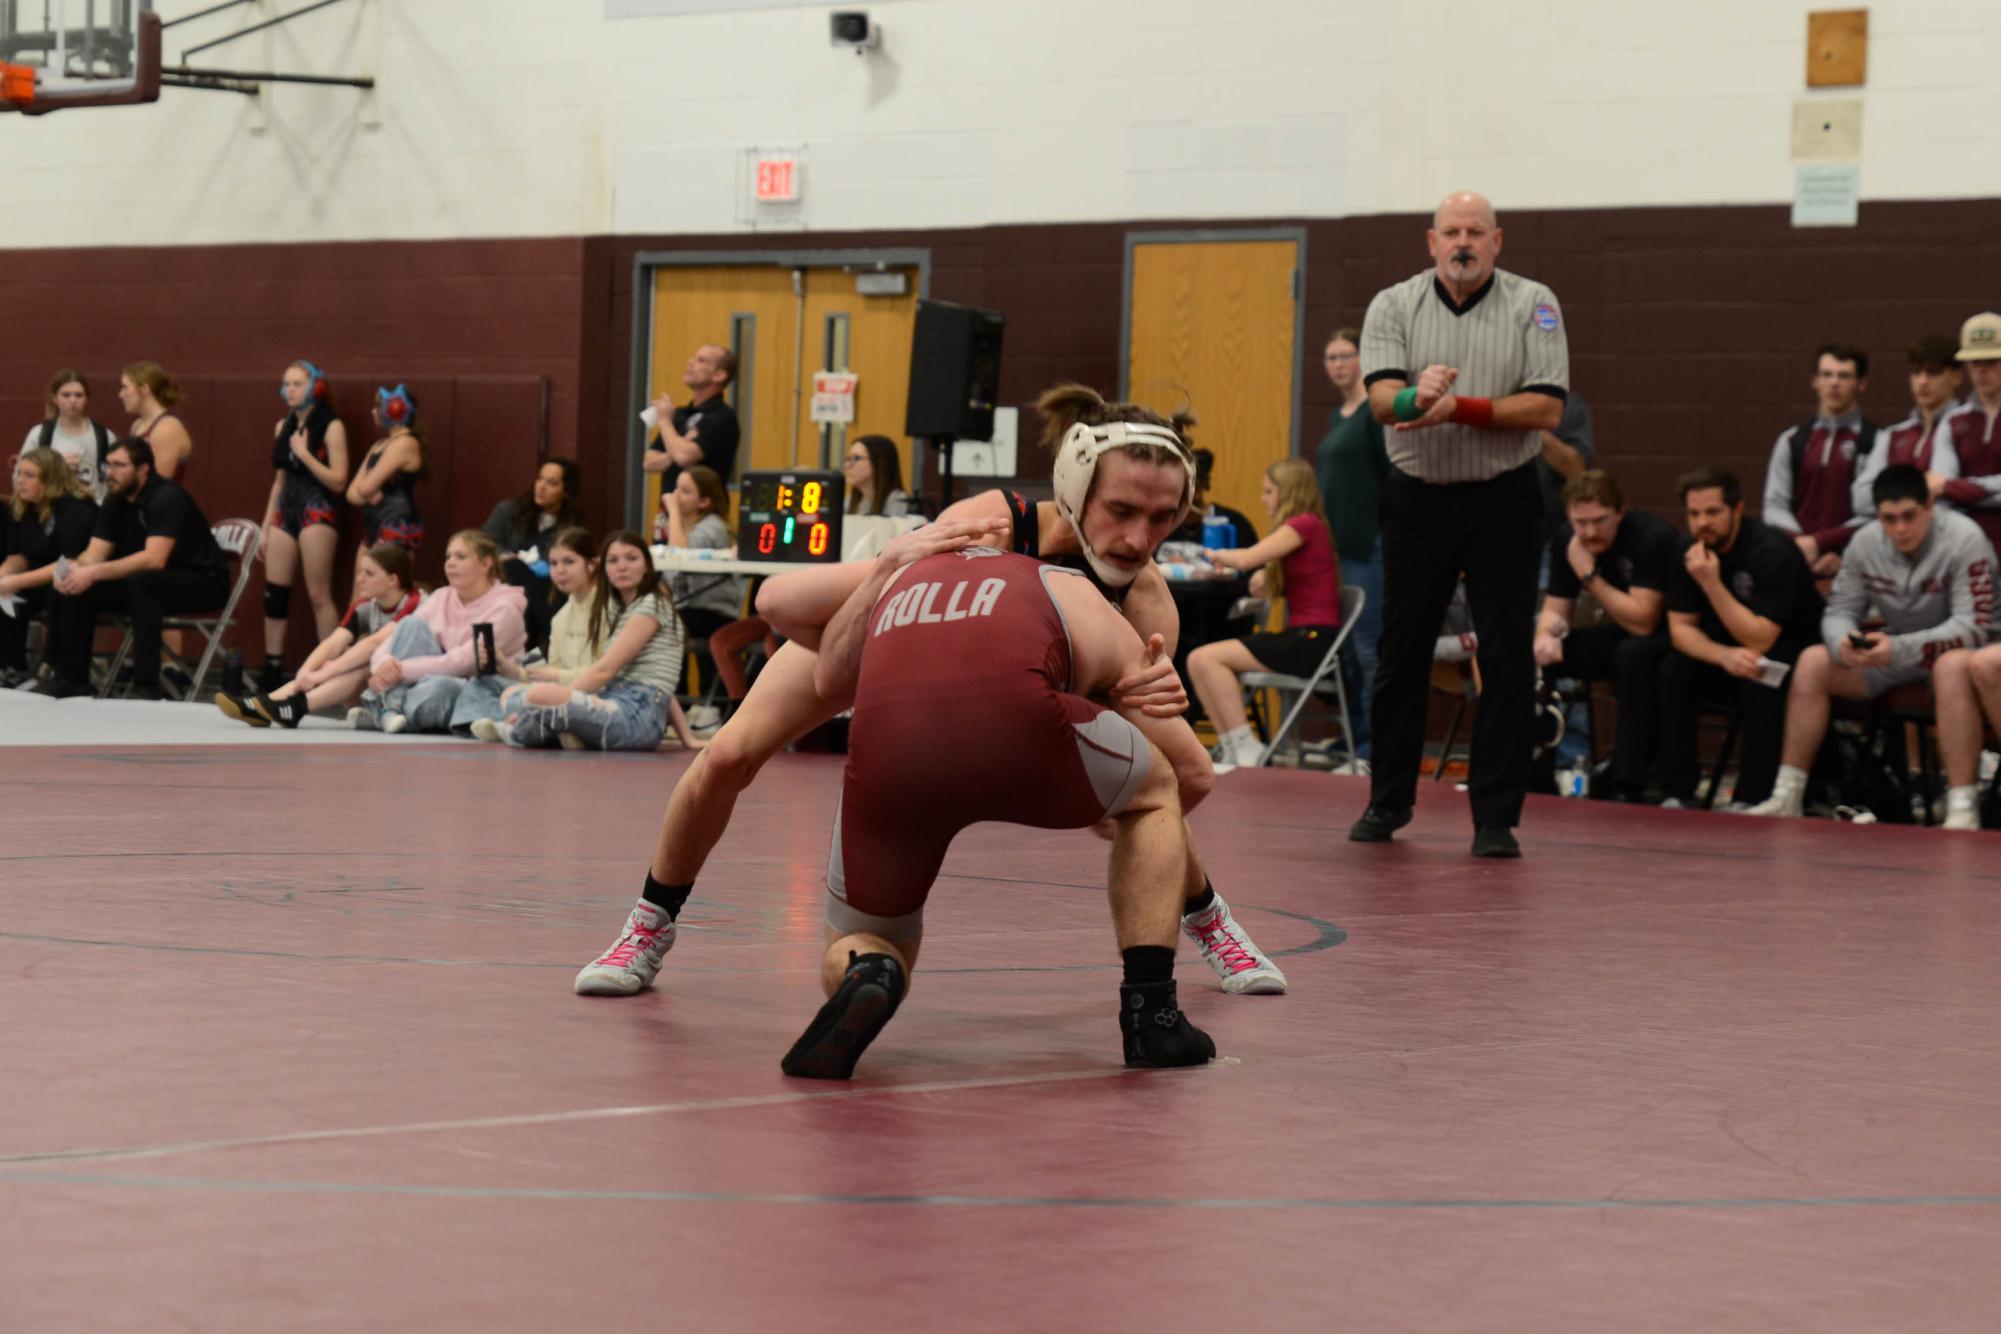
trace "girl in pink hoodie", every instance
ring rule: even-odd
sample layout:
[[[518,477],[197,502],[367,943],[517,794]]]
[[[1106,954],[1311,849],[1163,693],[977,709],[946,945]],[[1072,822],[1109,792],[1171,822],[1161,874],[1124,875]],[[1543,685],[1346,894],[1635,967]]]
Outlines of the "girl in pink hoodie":
[[[472,720],[495,713],[503,681],[489,673],[483,675],[475,659],[475,625],[491,625],[496,661],[517,661],[525,646],[525,593],[500,579],[500,552],[491,538],[477,528],[456,533],[447,544],[445,563],[446,585],[427,596],[416,612],[399,622],[395,633],[371,657],[371,675],[360,706],[349,712],[349,725],[366,730],[469,733]]]

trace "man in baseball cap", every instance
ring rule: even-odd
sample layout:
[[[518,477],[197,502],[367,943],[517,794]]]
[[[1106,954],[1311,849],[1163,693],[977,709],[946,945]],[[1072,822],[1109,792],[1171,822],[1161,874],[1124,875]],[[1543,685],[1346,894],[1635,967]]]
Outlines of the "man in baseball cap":
[[[1940,497],[1961,508],[1978,521],[1992,541],[2001,541],[2001,313],[1983,312],[1967,319],[1962,328],[1957,360],[1965,366],[1973,392],[1966,407],[1944,419],[1939,426],[1940,444],[1949,443],[1960,475],[1945,483]]]

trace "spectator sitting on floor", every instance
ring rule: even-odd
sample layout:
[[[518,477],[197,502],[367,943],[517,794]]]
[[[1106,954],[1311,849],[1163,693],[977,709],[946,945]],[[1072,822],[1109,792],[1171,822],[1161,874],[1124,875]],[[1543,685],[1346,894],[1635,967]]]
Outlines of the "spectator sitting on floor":
[[[1305,678],[1317,671],[1340,624],[1338,566],[1313,465],[1297,457],[1282,459],[1266,470],[1260,498],[1277,525],[1271,536],[1246,549],[1204,549],[1205,559],[1228,568],[1246,570],[1263,566],[1252,579],[1252,596],[1286,597],[1287,625],[1281,632],[1256,631],[1240,638],[1201,645],[1188,656],[1188,676],[1218,734],[1221,762],[1233,765],[1256,765],[1264,749],[1248,725],[1239,677],[1244,672],[1267,671]]]
[[[1748,813],[1784,817],[1802,816],[1809,770],[1828,728],[1831,697],[1867,701],[1901,686],[1929,682],[1949,654],[1982,648],[1993,632],[1994,550],[1979,526],[1966,516],[1935,507],[1925,474],[1910,463],[1886,467],[1872,482],[1877,517],[1851,541],[1822,618],[1822,642],[1803,650],[1795,667],[1786,715],[1783,759],[1771,797]],[[1948,774],[1947,829],[1978,829],[1976,802],[1980,739],[1979,714],[1964,672],[1956,662],[1952,682],[1934,681],[1939,735]],[[1883,616],[1884,629],[1863,633],[1860,622],[1872,606]]]
[[[508,583],[524,588],[528,595],[526,621],[530,645],[539,648],[547,647],[550,619],[553,614],[547,559],[547,539],[560,529],[581,526],[580,470],[574,459],[558,458],[541,462],[529,487],[521,495],[497,502],[482,528],[502,552],[502,574]]]
[[[213,698],[224,715],[258,728],[275,723],[286,728],[296,728],[308,713],[354,705],[368,681],[373,652],[387,640],[394,626],[415,611],[421,600],[409,552],[395,544],[381,543],[358,556],[354,583],[359,596],[327,638],[317,645],[293,678],[271,692],[242,696],[219,691]]]
[[[1784,725],[1786,678],[1768,684],[1767,678],[1819,638],[1821,602],[1802,550],[1785,533],[1744,515],[1741,485],[1734,475],[1712,467],[1686,473],[1676,484],[1688,518],[1690,538],[1666,595],[1672,650],[1663,657],[1657,678],[1661,762],[1667,803],[1682,807],[1692,802],[1697,780],[1696,713],[1699,702],[1737,706],[1742,720],[1742,750],[1734,808],[1756,805],[1771,795]]]
[[[154,476],[187,484],[185,473],[194,446],[189,431],[174,409],[183,399],[183,391],[157,363],[146,361],[127,366],[121,376],[119,393],[122,407],[134,418],[128,429],[129,437],[148,442],[155,459]]]
[[[1816,416],[1781,433],[1772,450],[1763,497],[1763,522],[1793,538],[1817,579],[1829,579],[1839,569],[1842,551],[1867,517],[1856,510],[1853,484],[1857,471],[1873,449],[1877,428],[1862,416],[1858,403],[1867,382],[1869,359],[1861,349],[1841,344],[1825,344],[1816,351],[1816,370],[1811,383],[1817,399]]]
[[[500,720],[480,720],[473,725],[473,735],[529,749],[559,743],[572,749],[651,750],[659,746],[671,716],[682,744],[693,749],[698,744],[673,706],[682,671],[685,648],[681,621],[660,585],[646,541],[636,532],[624,530],[608,536],[602,547],[588,612],[590,645],[597,658],[568,684],[540,681],[508,695],[505,714]]]
[[[446,586],[427,595],[415,612],[395,625],[388,641],[375,649],[370,660],[371,673],[359,707],[349,710],[349,725],[364,730],[467,733],[476,718],[497,716],[499,696],[506,683],[496,673],[501,660],[518,660],[525,648],[524,592],[501,579],[499,549],[489,536],[476,528],[457,532],[447,544],[445,563]],[[481,663],[475,628],[490,625],[495,661]]]
[[[668,518],[667,545],[678,549],[711,550],[727,556],[735,541],[728,523],[730,498],[719,473],[701,464],[681,470],[673,488],[663,496],[662,511]],[[743,580],[737,575],[678,571],[667,576],[673,602],[692,637],[707,639],[740,617],[743,606]],[[760,626],[754,634],[743,636],[743,643],[762,636],[768,627]]]
[[[153,473],[153,452],[145,440],[127,439],[116,443],[107,459],[108,497],[98,514],[91,541],[54,584],[56,596],[49,610],[50,659],[57,673],[41,692],[60,698],[90,694],[89,666],[97,616],[104,611],[124,611],[130,617],[133,671],[130,697],[159,699],[164,620],[170,612],[212,612],[222,607],[229,594],[228,561],[201,510],[178,483]]]
[[[1917,337],[1906,350],[1913,410],[1904,420],[1877,433],[1873,448],[1857,469],[1851,502],[1857,515],[1874,513],[1872,482],[1883,469],[1893,464],[1911,464],[1925,472],[1934,499],[1942,495],[1948,482],[1960,474],[1949,431],[1939,429],[1945,418],[1959,410],[1966,374],[1956,358],[1960,344],[1946,335],[1934,334]]]
[[[1662,606],[1679,556],[1679,541],[1670,524],[1650,513],[1626,510],[1622,490],[1608,473],[1590,469],[1564,483],[1561,494],[1568,520],[1554,535],[1548,549],[1549,581],[1535,635],[1534,654],[1546,677],[1615,682],[1618,701],[1617,737],[1606,781],[1608,795],[1636,801],[1644,788],[1656,731],[1654,695],[1659,662],[1668,649]],[[1590,625],[1575,624],[1576,602],[1586,592],[1603,608],[1606,620]],[[1553,769],[1553,754],[1538,762]]]
[[[597,543],[587,530],[574,526],[560,530],[548,539],[551,584],[563,600],[552,618],[548,648],[542,662],[524,667],[504,662],[500,674],[518,678],[502,691],[498,717],[505,718],[516,697],[536,683],[570,684],[595,659],[590,642],[590,596],[597,567]],[[480,740],[497,741],[501,738],[492,728],[494,717],[474,722],[471,733]]]
[[[16,687],[30,677],[26,648],[29,621],[50,606],[56,559],[78,559],[89,544],[99,510],[83,483],[70,472],[63,456],[53,448],[33,448],[22,456],[14,470],[14,495],[5,515],[4,534],[0,544],[0,599],[14,599],[10,612],[0,608],[0,688]]]
[[[78,371],[67,369],[57,371],[48,384],[45,420],[28,430],[20,456],[39,448],[53,449],[61,455],[72,476],[89,491],[92,498],[101,503],[105,492],[102,466],[116,437],[111,430],[89,416],[90,391],[88,381]]]
[[[883,435],[867,435],[850,442],[845,453],[843,471],[847,488],[846,513],[861,516],[904,517],[912,512],[912,499],[903,488],[900,456],[895,442]]]

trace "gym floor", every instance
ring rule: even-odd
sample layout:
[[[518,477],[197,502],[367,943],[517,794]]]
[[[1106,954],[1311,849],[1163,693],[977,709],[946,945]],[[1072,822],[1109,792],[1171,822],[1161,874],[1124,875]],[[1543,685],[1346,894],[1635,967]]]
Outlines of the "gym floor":
[[[0,1329],[22,1331],[664,1328],[1056,1330],[1991,1330],[2000,1311],[2001,885],[1992,836],[1751,819],[1532,798],[1518,864],[1471,860],[1463,795],[1426,783],[1416,823],[1387,848],[1342,841],[1365,796],[1361,780],[1275,770],[1228,774],[1193,821],[1218,887],[1292,980],[1286,997],[1228,997],[1184,949],[1182,1001],[1226,1059],[1192,1072],[1128,1072],[1121,1067],[1102,842],[982,826],[957,844],[933,898],[917,985],[847,1087],[786,1080],[776,1060],[816,1008],[822,871],[841,760],[783,755],[745,796],[692,901],[658,989],[624,1000],[576,998],[569,981],[622,922],[683,755],[608,756],[246,729],[187,706],[27,702],[0,713],[15,740],[61,722],[67,744],[0,748]]]

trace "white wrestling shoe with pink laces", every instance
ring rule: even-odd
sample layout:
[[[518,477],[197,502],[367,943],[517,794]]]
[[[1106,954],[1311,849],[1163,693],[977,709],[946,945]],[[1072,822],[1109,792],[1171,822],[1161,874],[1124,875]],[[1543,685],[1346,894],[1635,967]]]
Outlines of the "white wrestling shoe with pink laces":
[[[632,995],[652,984],[676,938],[676,926],[665,910],[643,900],[636,904],[615,944],[579,972],[574,983],[578,995]]]
[[[1285,994],[1288,983],[1282,971],[1264,954],[1235,920],[1222,896],[1217,894],[1209,908],[1181,917],[1182,931],[1198,948],[1203,958],[1217,974],[1226,994]]]

